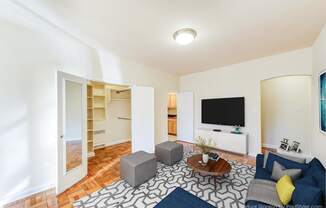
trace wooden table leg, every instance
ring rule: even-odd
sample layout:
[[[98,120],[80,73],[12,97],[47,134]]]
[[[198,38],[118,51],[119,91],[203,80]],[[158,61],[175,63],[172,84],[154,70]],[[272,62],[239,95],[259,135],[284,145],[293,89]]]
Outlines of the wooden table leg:
[[[215,191],[217,191],[217,178],[218,177],[214,176],[214,183]]]

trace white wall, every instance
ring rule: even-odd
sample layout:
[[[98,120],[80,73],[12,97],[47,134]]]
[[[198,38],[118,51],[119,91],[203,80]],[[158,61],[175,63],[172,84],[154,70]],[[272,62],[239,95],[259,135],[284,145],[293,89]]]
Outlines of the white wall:
[[[51,186],[55,183],[56,173],[57,106],[56,91],[56,70],[63,69],[67,72],[86,77],[92,67],[91,51],[80,43],[61,33],[26,12],[7,3],[3,0],[0,5],[0,58],[0,68],[1,72],[0,81],[0,93],[1,97],[0,108],[0,161],[2,168],[0,175],[0,201],[12,199]]]
[[[300,142],[300,147],[304,153],[310,153],[311,133],[310,129],[311,123],[311,80],[311,76],[288,76],[284,77],[280,77],[262,81],[261,86],[261,105],[262,127],[262,138],[264,143],[263,145],[268,147],[277,148],[280,144],[280,140],[283,138],[288,138]]]
[[[101,51],[101,49],[98,53],[99,57],[98,62],[99,65],[102,70],[95,71],[91,79],[98,80],[102,80],[107,83],[116,84],[123,84],[133,86],[133,85],[144,86],[149,86],[154,87],[155,99],[155,138],[157,143],[168,138],[167,125],[167,102],[168,92],[174,91],[178,91],[179,87],[179,77],[173,74],[172,74],[157,70],[154,70],[144,65],[129,61],[128,62],[113,56],[106,51]],[[111,70],[104,70],[109,69]]]
[[[131,101],[130,99],[128,100],[112,100],[112,101],[108,103],[107,114],[107,123],[106,121],[107,136],[105,141],[107,145],[111,145],[123,142],[130,141],[131,141],[131,120],[128,120],[118,119],[118,117],[129,118],[131,118]]]
[[[153,69],[140,64],[128,61],[101,51],[100,53],[56,28],[52,25],[45,22],[37,16],[17,6],[9,1],[0,1],[0,58],[0,68],[1,72],[0,81],[0,93],[1,97],[0,108],[0,161],[2,169],[0,173],[0,204],[54,185],[56,177],[56,156],[57,124],[56,71],[59,69],[72,74],[88,78],[101,80],[109,82],[151,86],[155,88],[155,119],[156,142],[167,136],[167,116],[166,97],[168,92],[178,90],[178,76]]]
[[[254,60],[234,65],[219,68],[183,76],[180,79],[180,91],[193,91],[195,99],[195,132],[198,127],[215,128],[219,128],[229,130],[230,127],[211,125],[205,124],[201,124],[201,99],[206,98],[215,98],[232,97],[245,96],[245,119],[246,127],[242,129],[249,134],[249,154],[254,155],[260,151],[261,141],[261,127],[260,104],[260,81],[274,77],[290,75],[311,75],[311,69],[312,59],[311,48],[308,48],[299,50],[272,56]]]
[[[319,123],[319,88],[318,83],[319,75],[322,71],[326,70],[326,26],[325,26],[315,42],[312,49],[313,57],[313,67],[312,102],[312,110],[313,120],[312,125],[313,123],[312,130],[312,150],[313,154],[317,156],[323,163],[326,167],[326,153],[325,149],[326,145],[326,135],[320,132]]]

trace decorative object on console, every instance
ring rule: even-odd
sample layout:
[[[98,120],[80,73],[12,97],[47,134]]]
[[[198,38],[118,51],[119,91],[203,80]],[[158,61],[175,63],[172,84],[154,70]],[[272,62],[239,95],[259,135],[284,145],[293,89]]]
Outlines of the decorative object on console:
[[[289,139],[285,138],[282,138],[284,139],[279,142],[281,142],[280,149],[287,151],[288,151],[290,147],[289,143]]]
[[[235,128],[235,132],[240,134],[243,133],[239,130],[241,129],[240,126],[236,126]]]
[[[326,134],[326,71],[323,71],[320,75],[319,79],[320,97],[320,115],[319,113],[320,119],[320,130],[324,133]]]
[[[235,130],[233,131],[231,131],[231,133],[238,134],[242,134],[242,133],[240,129],[241,129],[240,126],[235,126]]]

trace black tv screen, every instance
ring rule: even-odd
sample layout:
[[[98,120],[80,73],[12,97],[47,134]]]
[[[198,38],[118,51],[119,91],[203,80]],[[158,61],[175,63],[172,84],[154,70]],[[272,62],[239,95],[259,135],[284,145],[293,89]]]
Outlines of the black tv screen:
[[[234,98],[230,98],[208,99],[202,99],[201,103],[202,107],[202,123],[209,124],[225,125],[232,126],[239,126],[244,127],[245,125],[245,101],[244,97],[236,97]]]

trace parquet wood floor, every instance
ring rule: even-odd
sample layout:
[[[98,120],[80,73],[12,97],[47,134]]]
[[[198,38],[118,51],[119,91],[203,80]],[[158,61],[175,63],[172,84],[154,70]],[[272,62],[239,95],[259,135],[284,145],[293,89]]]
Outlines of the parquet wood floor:
[[[51,189],[11,203],[5,206],[7,208],[52,208],[56,207],[71,208],[73,202],[112,183],[120,179],[119,164],[120,156],[131,154],[131,146],[130,142],[119,144],[101,149],[95,150],[96,156],[89,159],[88,168],[88,175],[78,183],[57,197],[55,193],[55,189]],[[245,164],[255,165],[255,158],[250,156],[237,155],[222,151],[216,150],[224,159],[235,160]],[[182,143],[186,149],[195,149],[194,144]]]

